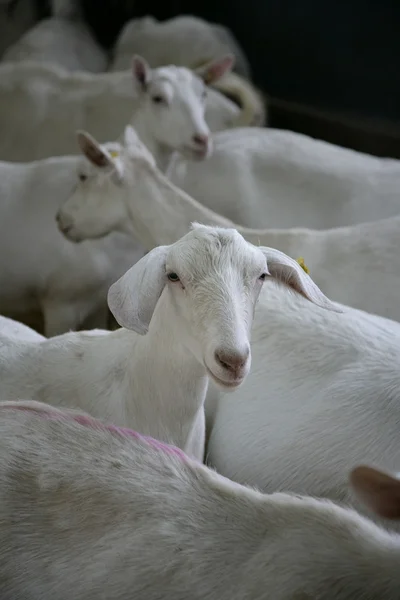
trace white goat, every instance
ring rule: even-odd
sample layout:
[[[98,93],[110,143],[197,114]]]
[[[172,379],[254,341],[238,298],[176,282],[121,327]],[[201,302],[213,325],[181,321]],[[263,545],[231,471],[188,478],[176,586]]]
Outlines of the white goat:
[[[214,153],[204,164],[187,161],[184,157],[176,155],[167,172],[169,178],[198,201],[238,223],[251,227],[309,227],[317,229],[350,225],[400,214],[400,161],[374,157],[343,148],[299,134],[287,131],[267,129],[248,128],[221,132],[214,136]]]
[[[22,341],[31,342],[40,342],[46,339],[45,337],[24,324],[19,322],[0,315],[0,329],[2,338],[4,341],[7,337],[11,341],[17,339]]]
[[[232,482],[186,456],[177,449],[131,431],[110,426],[84,415],[67,413],[33,402],[5,402],[0,405],[0,512],[3,524],[1,528],[0,592],[2,600],[29,598],[33,600],[69,600],[73,598],[127,600],[131,598],[191,600],[305,600],[399,600],[400,536],[387,532],[355,512],[324,501],[278,493],[268,496]],[[398,520],[400,514],[400,482],[388,474],[362,466],[351,473],[355,491],[377,512]]]
[[[115,147],[118,157],[104,157],[98,143],[90,136],[82,132],[78,136],[81,148],[88,160],[81,165],[80,177],[90,179],[84,183],[77,180],[77,191],[63,205],[58,217],[60,229],[73,241],[99,237],[117,229],[135,236],[147,250],[158,244],[170,243],[185,233],[193,221],[224,227],[235,227],[250,242],[276,248],[293,257],[303,256],[316,283],[333,300],[370,312],[400,321],[400,258],[397,251],[400,234],[400,216],[375,222],[322,231],[306,229],[280,230],[254,230],[241,227],[198,203],[164,177],[154,165],[154,161],[131,127],[127,126],[123,140]]]
[[[68,241],[60,234],[55,224],[55,216],[62,201],[70,195],[76,183],[77,169],[82,159],[79,155],[51,158],[30,163],[10,163],[0,162],[0,313],[23,320],[36,327],[42,325],[37,317],[43,317],[45,335],[51,336],[87,325],[106,327],[108,314],[107,293],[109,286],[119,278],[144,252],[129,236],[119,234],[94,242],[86,242],[79,246]],[[113,143],[104,147],[112,149]]]
[[[342,315],[323,310],[271,280],[261,294],[253,325],[252,346],[252,371],[233,401],[210,392],[207,409],[211,430],[208,448],[210,462],[220,473],[244,483],[258,486],[266,491],[286,490],[339,500],[349,500],[345,474],[351,466],[365,459],[393,471],[400,463],[397,408],[400,395],[400,324],[347,307]],[[60,215],[60,227],[66,226],[71,238],[81,239],[86,236],[79,229],[79,218],[86,219],[87,234],[90,230],[89,213],[93,224],[92,234],[101,234],[121,224],[121,216],[145,247],[152,248],[157,237],[164,243],[177,237],[195,214],[186,195],[177,192],[146,158],[141,145],[135,157],[135,137],[128,127],[128,137],[132,134],[132,146],[127,158],[120,157],[120,165],[104,160],[103,174],[118,173],[121,183],[119,191],[109,183],[102,195],[100,183],[80,187],[71,201],[71,221],[66,225]],[[391,254],[398,243],[399,218],[391,231],[388,221],[375,239],[374,223],[368,229],[348,228],[334,232],[306,232],[302,242],[302,232],[264,232],[263,241],[281,238],[281,244],[303,244],[311,250],[310,260],[327,267],[325,273],[318,271],[333,291],[343,268],[340,294],[351,294],[346,289],[346,273],[355,298],[362,299],[357,292],[359,281],[364,280],[360,289],[366,296],[371,295],[379,305],[379,295],[386,293],[378,284],[386,279],[389,284],[391,268],[399,282],[399,270]],[[197,204],[197,214],[212,222],[216,215]],[[386,276],[379,273],[379,264],[385,269],[385,255],[390,263]],[[91,151],[95,162],[101,163],[98,147]],[[398,293],[386,300],[398,304]],[[112,211],[103,209],[106,201],[112,205]],[[259,233],[253,229],[251,236],[255,242]],[[342,256],[348,264],[334,263]],[[76,210],[76,222],[72,221],[72,209]],[[123,161],[130,167],[122,170]],[[83,210],[78,210],[79,200]],[[314,248],[312,240],[318,241]]]
[[[153,68],[170,64],[189,67],[211,61],[225,54],[232,53],[235,57],[235,69],[238,73],[247,78],[251,77],[249,64],[243,51],[231,32],[222,25],[211,23],[192,15],[180,15],[162,22],[150,16],[134,19],[125,24],[114,47],[113,58],[109,70],[114,71],[120,71],[129,68],[133,55],[137,54],[145,57],[149,64]]]
[[[104,334],[71,333],[38,343],[22,343],[17,334],[14,341],[8,333],[0,339],[0,397],[10,399],[28,398],[78,408],[119,425],[133,426],[142,432],[176,444],[198,458],[203,458],[204,442],[204,403],[209,377],[223,389],[232,390],[242,384],[250,368],[249,334],[255,305],[265,277],[286,278],[287,282],[310,300],[334,310],[333,306],[296,262],[273,249],[256,247],[249,244],[234,230],[198,226],[174,245],[158,247],[141,259],[109,290],[109,305],[117,321],[126,329]]]
[[[5,51],[2,61],[15,63],[28,60],[56,64],[70,71],[81,70],[95,73],[105,71],[108,63],[107,53],[101,49],[84,23],[56,17],[52,17],[41,21],[37,24]]]
[[[237,121],[233,124],[237,127],[254,126],[264,126],[267,117],[264,98],[250,81],[250,73],[247,60],[238,44],[229,31],[223,26],[207,22],[197,17],[185,15],[180,16],[161,22],[151,17],[145,17],[128,22],[123,29],[114,50],[114,59],[109,70],[118,71],[128,68],[135,53],[144,56],[152,68],[173,64],[195,69],[227,53],[232,53],[235,57],[235,73],[228,72],[212,86],[235,101],[241,109]]]
[[[202,78],[210,81],[222,76],[232,65],[232,58],[228,56],[205,67],[196,74],[188,69],[171,66],[152,71],[144,60],[136,57],[133,72],[94,74],[79,72],[71,73],[54,65],[33,63],[5,64],[0,66],[0,128],[2,133],[0,145],[0,160],[25,161],[73,153],[76,147],[73,131],[77,128],[87,128],[103,141],[115,139],[128,121],[132,121],[152,151],[167,159],[171,150],[185,150],[200,159],[210,147],[209,138],[210,129],[229,127],[237,118],[239,110],[235,104],[219,93],[205,88]]]

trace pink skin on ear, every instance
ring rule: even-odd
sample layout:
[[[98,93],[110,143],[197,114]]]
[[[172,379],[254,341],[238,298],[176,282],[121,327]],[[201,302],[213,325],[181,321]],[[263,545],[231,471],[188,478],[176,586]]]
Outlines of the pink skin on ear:
[[[132,63],[132,70],[134,78],[144,87],[146,86],[149,80],[149,75],[148,68],[144,60],[140,57],[134,56]]]
[[[234,58],[232,55],[228,55],[223,58],[212,63],[207,67],[205,69],[202,76],[206,84],[215,82],[222,77],[226,73],[231,70],[234,64]]]

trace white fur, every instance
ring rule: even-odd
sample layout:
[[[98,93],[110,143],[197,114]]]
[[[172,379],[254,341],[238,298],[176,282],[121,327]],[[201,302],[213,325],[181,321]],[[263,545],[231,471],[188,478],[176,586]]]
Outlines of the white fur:
[[[239,108],[217,92],[209,90],[204,104],[203,93],[204,85],[199,77],[187,69],[170,66],[147,72],[151,82],[145,92],[130,72],[95,74],[79,72],[71,73],[54,65],[42,65],[29,61],[17,64],[5,64],[0,66],[0,129],[2,133],[0,144],[0,160],[25,161],[72,153],[76,150],[74,131],[81,128],[88,129],[102,142],[114,139],[120,134],[127,122],[132,121],[158,159],[169,160],[170,152],[188,146],[193,147],[192,136],[197,133],[209,134],[209,129],[204,119],[204,113],[212,128],[224,128],[237,119]],[[151,93],[161,93],[170,99],[170,107],[154,105],[151,99]]]
[[[91,181],[81,185],[79,181],[76,191],[62,207],[60,214],[60,226],[69,238],[76,241],[104,235],[114,230],[124,231],[135,236],[148,250],[158,244],[171,243],[186,232],[193,221],[224,227],[235,227],[252,243],[276,248],[293,257],[303,256],[313,278],[329,297],[341,303],[389,318],[400,321],[400,258],[397,250],[400,237],[400,216],[369,223],[322,231],[307,229],[279,230],[275,229],[254,230],[241,227],[198,203],[166,179],[154,166],[154,160],[132,130],[128,128],[119,148],[119,157],[106,168],[89,167],[89,163],[84,167],[91,176]],[[113,183],[112,172],[117,168],[120,177],[118,186]]]
[[[134,53],[144,56],[152,68],[170,64],[181,66],[191,67],[205,63],[227,53],[234,53],[236,68],[241,75],[250,78],[249,64],[242,50],[231,32],[222,26],[191,15],[180,15],[162,22],[150,16],[134,19],[125,24],[114,47],[113,58],[109,70],[114,71],[120,71],[129,67]]]
[[[3,62],[19,63],[28,60],[40,63],[49,63],[58,65],[70,71],[82,70],[97,73],[106,70],[108,59],[106,52],[101,49],[84,23],[63,18],[52,17],[41,21],[23,35],[20,39],[7,49],[3,56]]]
[[[346,473],[353,464],[364,460],[395,471],[400,461],[398,438],[400,383],[398,372],[400,357],[400,323],[348,308],[341,314],[320,310],[272,283],[265,287],[260,299],[253,326],[251,375],[241,390],[228,404],[224,396],[210,394],[207,417],[210,427],[208,446],[208,462],[221,473],[239,482],[257,486],[265,492],[287,491],[353,503],[346,484]]]
[[[0,593],[3,600],[28,597],[34,600],[68,600],[72,598],[128,600],[132,598],[189,600],[316,600],[399,600],[400,537],[381,529],[352,510],[342,508],[329,502],[277,493],[269,496],[236,484],[169,448],[157,448],[157,442],[113,431],[98,421],[78,423],[79,415],[65,414],[33,402],[9,403],[0,404],[0,512],[3,524],[0,530],[2,557],[0,564]],[[388,496],[399,512],[399,484],[385,476],[393,487],[389,494],[378,487],[376,496]]]
[[[47,339],[42,335],[35,331],[29,327],[19,322],[5,317],[0,315],[0,326],[1,334],[4,341],[7,337],[11,341],[17,339],[22,341],[31,342],[39,342]]]
[[[141,432],[175,444],[201,460],[204,456],[204,403],[209,375],[222,389],[231,390],[243,383],[250,367],[249,335],[255,306],[262,284],[261,276],[288,277],[288,284],[296,287],[312,301],[330,308],[330,303],[296,264],[272,249],[259,249],[246,242],[235,230],[219,229],[198,226],[175,244],[154,249],[133,266],[109,291],[109,305],[117,320],[125,329],[110,333],[70,333],[47,340],[39,340],[29,343],[9,335],[10,325],[4,324],[5,335],[0,337],[0,399],[18,399],[26,397],[55,404],[78,408],[117,424],[136,428]],[[166,275],[171,272],[179,274],[179,282],[169,281]]]
[[[351,225],[396,215],[400,212],[400,161],[369,156],[289,131],[251,128],[221,132],[214,135],[214,153],[208,160],[202,164],[187,161],[177,154],[167,173],[173,182],[206,206],[236,222],[251,227],[308,227],[318,229]]]
[[[91,325],[106,327],[108,312],[106,298],[109,286],[143,255],[143,250],[126,235],[114,234],[98,241],[85,242],[80,245],[72,244],[56,229],[55,216],[62,201],[68,197],[76,184],[77,170],[82,158],[78,156],[67,156],[46,159],[30,163],[10,163],[0,162],[0,313],[24,320],[37,326],[37,315],[44,318],[44,332],[49,336],[79,328],[89,320]]]
[[[219,472],[236,480],[258,486],[266,491],[290,491],[350,501],[346,481],[346,472],[354,464],[364,459],[395,472],[400,462],[398,435],[400,384],[400,324],[348,307],[340,314],[322,310],[273,282],[268,282],[261,294],[253,325],[251,374],[232,400],[209,389],[208,416],[211,428],[208,450],[210,462]],[[240,230],[256,243],[279,243],[295,257],[301,250],[311,268],[311,275],[324,282],[323,290],[337,300],[351,296],[354,302],[392,312],[399,318],[399,269],[396,255],[400,226],[400,218],[389,221],[322,232],[304,231],[291,232]],[[128,129],[131,145],[125,184],[119,191],[107,189],[107,198],[113,198],[113,228],[116,216],[130,222],[132,230],[147,248],[176,239],[194,218],[222,225],[227,221],[198,204],[169,184],[145,156],[142,145],[136,140],[136,157],[133,132]],[[90,211],[93,226],[106,231],[105,197],[97,202],[94,192],[79,190],[71,202],[70,220],[75,209],[77,219],[68,233],[85,237],[83,229],[79,231],[79,202],[81,200],[83,221],[90,232]]]

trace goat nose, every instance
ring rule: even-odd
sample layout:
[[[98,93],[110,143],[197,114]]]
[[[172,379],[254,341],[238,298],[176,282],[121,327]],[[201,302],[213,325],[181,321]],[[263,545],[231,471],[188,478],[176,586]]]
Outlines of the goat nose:
[[[243,352],[234,351],[230,351],[222,349],[217,349],[214,354],[215,359],[218,364],[227,371],[236,373],[242,369],[246,365],[249,355],[250,350],[248,346]]]
[[[209,136],[205,134],[197,134],[192,137],[195,144],[203,147],[207,146],[209,140]]]

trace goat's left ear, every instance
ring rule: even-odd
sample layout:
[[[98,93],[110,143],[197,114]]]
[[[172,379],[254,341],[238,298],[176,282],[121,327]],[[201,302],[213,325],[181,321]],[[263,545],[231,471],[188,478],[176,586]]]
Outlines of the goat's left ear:
[[[227,73],[231,71],[234,65],[235,59],[233,54],[229,54],[217,59],[212,61],[196,69],[195,72],[198,76],[202,78],[205,84],[208,85],[214,83]]]
[[[261,247],[262,250],[267,260],[267,265],[270,276],[280,281],[302,295],[311,302],[325,309],[335,312],[344,312],[338,306],[326,297],[310,277],[296,261],[285,254],[273,248]]]
[[[112,313],[120,325],[137,333],[143,335],[147,333],[154,310],[164,288],[166,281],[165,264],[169,246],[161,246],[155,248],[143,257],[116,282],[110,288],[108,294],[108,304]]]
[[[78,130],[76,133],[78,144],[83,154],[91,163],[97,167],[102,168],[113,165],[112,161],[108,155],[101,147],[99,143],[88,133],[86,131]]]

